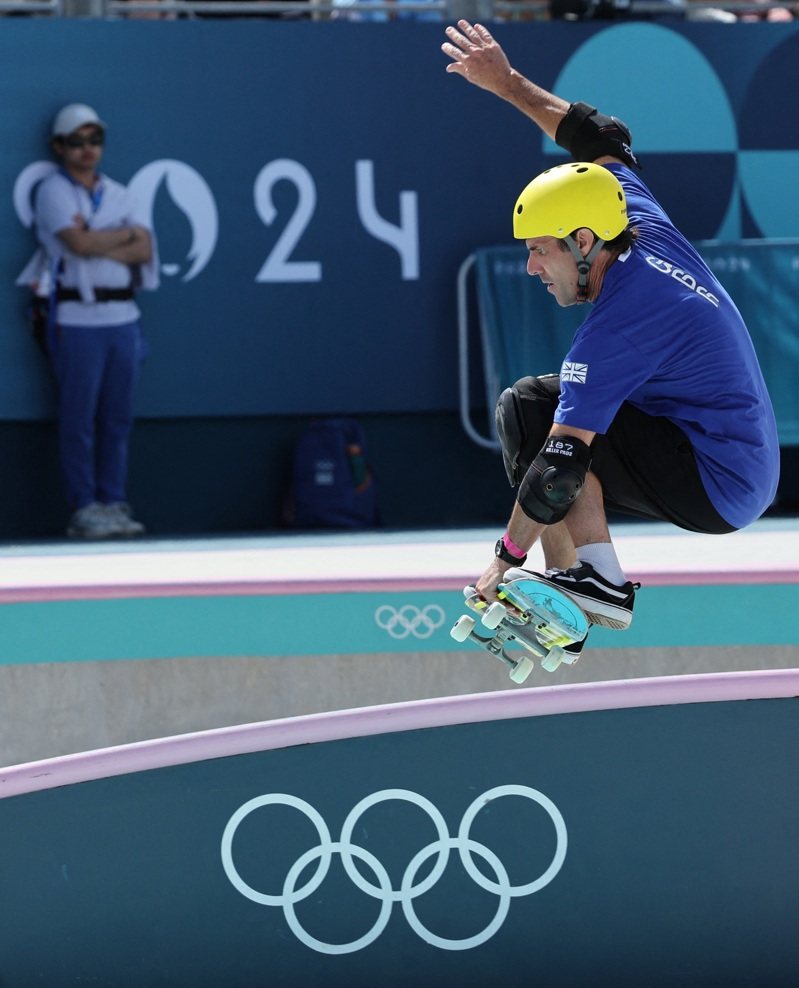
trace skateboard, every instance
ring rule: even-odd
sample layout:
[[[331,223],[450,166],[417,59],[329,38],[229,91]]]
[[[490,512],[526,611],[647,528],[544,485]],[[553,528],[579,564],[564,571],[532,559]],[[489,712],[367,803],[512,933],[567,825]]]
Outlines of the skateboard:
[[[473,586],[466,586],[463,591],[466,605],[479,616],[479,620],[468,614],[460,617],[450,631],[451,638],[461,642],[472,640],[508,666],[510,679],[517,683],[524,683],[534,668],[533,656],[539,659],[544,670],[552,673],[563,663],[571,666],[580,657],[566,652],[563,646],[584,639],[589,629],[588,619],[576,603],[564,593],[531,577],[513,580],[498,586],[499,601],[489,603],[480,597]],[[527,653],[515,658],[506,651],[512,647],[523,649]]]

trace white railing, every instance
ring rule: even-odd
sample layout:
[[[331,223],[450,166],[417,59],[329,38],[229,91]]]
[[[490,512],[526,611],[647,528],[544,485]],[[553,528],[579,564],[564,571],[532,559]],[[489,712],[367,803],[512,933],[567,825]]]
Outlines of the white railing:
[[[45,14],[59,16],[64,16],[64,0],[9,0],[0,0],[0,15],[15,14],[40,15]]]
[[[482,21],[550,20],[551,0],[0,0],[0,15],[14,14],[18,15],[131,19],[146,17],[166,19],[189,18],[206,15],[234,17],[244,15],[324,20],[330,19],[393,20],[399,15],[437,15],[442,22],[450,22],[461,17]],[[616,9],[620,18],[626,15],[659,15],[682,16],[687,20],[706,19],[711,11],[723,11],[737,16],[787,8],[799,17],[799,5],[793,1],[725,0],[703,3],[696,0],[584,0],[584,15],[570,19],[590,19],[595,8]]]
[[[175,16],[219,14],[234,16],[244,14],[250,16],[261,14],[270,16],[283,15],[288,16],[306,15],[311,19],[347,18],[353,16],[368,18],[376,14],[392,15],[400,10],[404,13],[439,13],[444,21],[449,5],[448,0],[353,0],[349,3],[344,0],[102,0],[106,15],[114,17],[158,13]]]

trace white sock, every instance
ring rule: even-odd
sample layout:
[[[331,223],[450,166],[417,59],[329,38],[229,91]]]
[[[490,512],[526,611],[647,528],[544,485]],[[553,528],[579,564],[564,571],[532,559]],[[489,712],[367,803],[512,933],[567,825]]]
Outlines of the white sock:
[[[576,554],[579,562],[589,563],[605,579],[617,586],[621,586],[627,581],[616,554],[615,548],[612,543],[594,543],[576,548]]]

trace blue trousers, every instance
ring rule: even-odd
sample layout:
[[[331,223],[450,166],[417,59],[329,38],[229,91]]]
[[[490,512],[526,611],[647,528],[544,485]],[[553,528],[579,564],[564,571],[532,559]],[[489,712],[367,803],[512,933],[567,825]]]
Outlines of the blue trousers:
[[[139,373],[141,350],[140,325],[136,322],[116,326],[58,326],[54,351],[51,355],[58,387],[59,447],[69,506],[74,511],[96,501],[107,503],[125,501],[129,439],[133,423],[133,400]]]

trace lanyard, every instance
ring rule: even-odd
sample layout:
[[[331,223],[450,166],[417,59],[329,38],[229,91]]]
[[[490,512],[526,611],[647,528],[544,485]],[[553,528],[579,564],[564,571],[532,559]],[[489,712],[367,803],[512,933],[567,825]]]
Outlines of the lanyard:
[[[92,189],[88,189],[83,185],[75,180],[63,166],[59,166],[59,171],[74,187],[78,196],[79,206],[81,205],[81,198],[79,193],[81,189],[88,194],[91,207],[90,219],[97,213],[101,205],[105,189],[105,185],[103,180],[102,175],[98,175]]]

